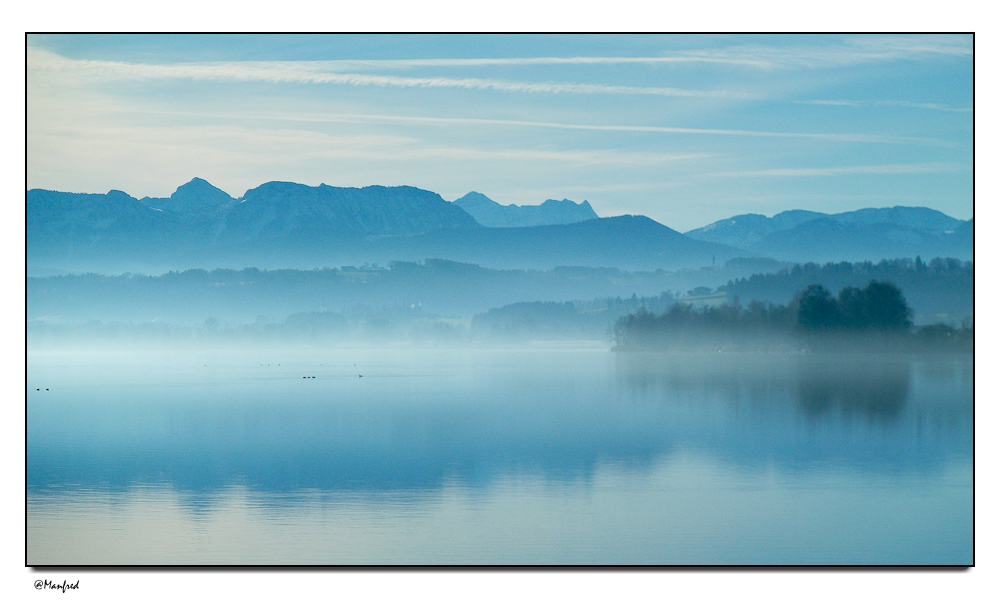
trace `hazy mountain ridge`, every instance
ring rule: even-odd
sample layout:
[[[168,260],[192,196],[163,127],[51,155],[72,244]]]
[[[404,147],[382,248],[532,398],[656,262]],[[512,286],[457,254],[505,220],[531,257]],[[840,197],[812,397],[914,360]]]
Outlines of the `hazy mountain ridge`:
[[[512,204],[504,206],[477,192],[471,192],[453,202],[475,218],[479,224],[489,227],[525,227],[547,225],[567,224],[599,218],[586,200],[578,203],[565,199],[560,201],[550,199],[537,206],[528,205],[520,206]]]
[[[792,210],[781,212],[770,218],[759,214],[750,214],[740,215],[718,221],[706,226],[689,231],[685,235],[699,239],[721,242],[720,238],[724,236],[740,247],[746,247],[776,231],[791,229],[809,221],[822,218],[829,218],[842,223],[859,224],[886,223],[908,228],[943,233],[954,230],[965,222],[929,208],[896,206],[891,208],[869,208],[841,213],[831,214],[801,210]]]
[[[120,191],[104,195],[28,190],[28,271],[162,272],[174,269],[231,267],[308,268],[442,258],[497,268],[547,268],[570,265],[646,270],[702,267],[748,253],[723,246],[694,240],[643,216],[627,216],[604,219],[593,218],[565,224],[496,228],[484,227],[458,205],[444,201],[438,194],[412,187],[335,188],[283,182],[268,182],[235,199],[197,177],[167,198],[136,199]],[[595,214],[588,204],[550,201],[545,213],[576,211],[581,218]]]
[[[756,243],[771,233],[792,228],[814,219],[826,216],[822,213],[800,210],[790,210],[778,214],[771,218],[758,214],[746,214],[715,222],[707,226],[686,232],[685,235],[697,239],[730,245],[736,247],[748,247]]]
[[[324,184],[316,187],[284,182],[270,182],[249,190],[238,200],[201,179],[197,178],[177,189],[169,198],[144,198],[140,201],[116,189],[106,194],[81,194],[35,189],[27,191],[28,231],[52,229],[62,223],[93,232],[113,231],[113,225],[127,226],[132,221],[155,227],[209,221],[236,237],[278,237],[310,229],[322,229],[366,235],[407,235],[444,227],[479,227],[478,223],[469,215],[435,193],[407,186],[395,187],[335,188]]]
[[[972,259],[974,225],[926,208],[867,209],[834,215],[805,211],[787,211],[770,218],[759,215],[744,215],[717,222],[684,235],[644,216],[597,218],[588,202],[549,201],[539,207],[502,207],[480,194],[468,193],[463,202],[514,211],[525,219],[581,219],[568,223],[515,227],[484,227],[457,202],[447,202],[436,193],[408,186],[349,188],[281,182],[264,183],[236,199],[198,177],[178,188],[169,198],[134,198],[119,190],[101,194],[80,194],[33,189],[27,192],[27,263],[30,274],[80,271],[153,273],[192,268],[316,268],[438,258],[503,269],[544,269],[572,265],[642,271],[706,268],[739,257],[773,257],[791,262],[861,260],[923,256],[926,260],[937,256]]]
[[[747,254],[729,247],[693,240],[647,217],[626,215],[565,224],[518,228],[481,228],[473,230],[439,230],[418,236],[394,240],[397,253],[406,256],[405,260],[414,260],[436,250],[443,252],[451,259],[496,268],[530,268],[545,269],[565,265],[620,268],[632,271],[704,267],[712,265],[714,259],[721,263],[730,258]]]
[[[335,188],[323,185],[314,187],[291,183],[271,182],[250,190],[237,200],[202,179],[196,178],[178,188],[169,198],[135,198],[115,189],[107,194],[81,194],[35,189],[26,192],[27,256],[29,267],[84,270],[113,271],[121,269],[146,271],[194,266],[212,266],[221,259],[250,249],[252,258],[263,256],[279,259],[284,248],[316,247],[317,251],[346,239],[383,235],[410,235],[447,227],[480,228],[471,216],[434,193],[409,187]]]
[[[182,215],[191,215],[220,208],[235,201],[231,196],[202,179],[196,177],[189,182],[181,186],[168,198],[158,198],[144,197],[139,202],[145,206],[159,210]]]
[[[794,228],[775,232],[750,247],[756,251],[780,258],[794,257],[799,260],[827,261],[842,260],[870,260],[874,258],[902,258],[918,256],[945,256],[966,259],[972,259],[971,236],[962,237],[952,233],[937,234],[925,229],[916,229],[888,222],[876,223],[847,223],[828,218],[821,218],[804,223]],[[968,242],[966,248],[962,243],[966,238]]]
[[[199,323],[212,316],[227,322],[250,323],[260,314],[273,323],[297,312],[350,311],[364,306],[411,311],[417,310],[465,318],[507,303],[658,294],[669,289],[682,290],[699,283],[702,273],[638,272],[582,267],[561,267],[548,270],[500,270],[449,261],[429,259],[421,263],[395,262],[387,267],[351,267],[298,270],[229,269],[176,271],[157,276],[135,275],[112,276],[88,274],[27,279],[27,317],[30,324],[83,323],[91,319],[138,323]]]
[[[472,217],[459,208],[443,200],[438,194],[408,186],[395,187],[373,186],[362,188],[336,188],[322,184],[316,187],[284,182],[270,182],[248,191],[225,217],[225,231],[233,239],[244,241],[307,235],[321,235],[325,232],[347,232],[362,236],[381,235],[412,235],[440,228],[472,228],[480,226]]]
[[[28,263],[42,259],[52,259],[56,265],[77,254],[108,255],[115,252],[143,253],[152,252],[169,244],[181,233],[181,223],[177,215],[146,206],[124,192],[113,190],[105,194],[87,194],[56,192],[44,190],[29,190],[26,199],[26,246]]]
[[[214,327],[221,324],[237,327],[247,324],[274,326],[283,322],[293,330],[295,323],[317,333],[335,333],[348,320],[368,322],[374,330],[392,322],[426,322],[448,318],[466,319],[476,316],[485,330],[503,334],[604,338],[617,318],[644,308],[659,315],[676,303],[701,307],[699,285],[729,280],[712,297],[747,306],[754,300],[786,305],[807,285],[818,282],[834,292],[848,286],[862,288],[873,280],[894,282],[903,292],[918,325],[943,321],[956,325],[973,314],[974,266],[970,263],[938,259],[926,263],[905,259],[877,263],[856,263],[792,265],[775,273],[744,275],[738,266],[695,272],[627,272],[616,269],[565,267],[548,270],[499,270],[448,261],[396,262],[387,268],[294,270],[193,270],[154,276],[132,275],[110,276],[90,274],[26,279],[28,335],[78,331],[131,332],[146,335],[169,334],[173,325]],[[106,329],[101,323],[123,325]]]
[[[872,208],[829,215],[810,211],[785,211],[770,218],[756,214],[738,215],[686,233],[689,237],[728,245],[785,260],[804,261],[877,260],[884,258],[943,256],[971,259],[973,255],[972,221],[962,221],[928,208],[895,206],[891,208]]]

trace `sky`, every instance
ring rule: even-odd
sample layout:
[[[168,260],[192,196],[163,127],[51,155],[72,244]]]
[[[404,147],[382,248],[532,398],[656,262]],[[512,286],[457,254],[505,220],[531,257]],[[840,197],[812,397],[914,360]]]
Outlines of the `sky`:
[[[192,177],[201,177],[235,197],[270,180],[352,187],[408,185],[434,191],[450,202],[472,190],[503,204],[539,204],[547,199],[588,200],[599,215],[643,214],[682,232],[734,215],[802,209],[833,213],[871,207],[926,206],[963,220],[973,217],[973,38],[967,35],[115,35],[28,35],[26,83],[27,187],[96,194],[118,189],[138,198],[167,196]]]

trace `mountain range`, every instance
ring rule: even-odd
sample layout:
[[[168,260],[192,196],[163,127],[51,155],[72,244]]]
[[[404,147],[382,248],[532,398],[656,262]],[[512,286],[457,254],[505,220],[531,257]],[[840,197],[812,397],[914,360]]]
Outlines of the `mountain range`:
[[[968,260],[973,258],[973,220],[961,221],[929,208],[896,206],[892,208],[872,208],[835,214],[798,210],[782,212],[770,218],[757,214],[735,216],[685,233],[690,238],[728,245],[761,255],[784,260],[824,262],[913,257],[918,255],[951,257]]]
[[[475,218],[478,223],[487,227],[525,227],[547,225],[567,224],[599,218],[587,201],[578,203],[565,199],[560,201],[550,199],[537,206],[500,205],[486,196],[477,192],[471,192],[453,202]]]
[[[871,209],[833,215],[806,211],[790,211],[768,218],[761,215],[741,215],[683,234],[641,215],[599,218],[588,203],[549,200],[539,206],[502,206],[475,191],[451,203],[435,193],[408,186],[349,188],[270,181],[235,198],[197,177],[166,198],[136,198],[115,189],[105,194],[84,194],[32,189],[26,195],[28,274],[51,274],[61,272],[152,273],[191,268],[310,268],[439,258],[505,269],[549,269],[559,266],[613,267],[634,272],[708,267],[736,257],[771,257],[791,261],[877,260],[881,258],[923,256],[972,257],[972,221],[960,221],[926,208]]]
[[[548,268],[570,265],[646,270],[707,266],[740,255],[740,251],[718,244],[694,240],[643,216],[626,216],[529,227],[484,227],[457,203],[447,202],[435,193],[410,187],[337,188],[325,185],[313,187],[295,183],[270,182],[248,191],[237,200],[197,177],[166,198],[136,199],[116,189],[106,194],[79,194],[35,189],[27,192],[27,251],[29,272],[92,271],[110,273],[129,271],[151,273],[175,269],[227,267],[304,268],[440,258],[473,263],[492,268]],[[556,219],[562,207],[593,215],[591,206],[566,201],[537,214]]]

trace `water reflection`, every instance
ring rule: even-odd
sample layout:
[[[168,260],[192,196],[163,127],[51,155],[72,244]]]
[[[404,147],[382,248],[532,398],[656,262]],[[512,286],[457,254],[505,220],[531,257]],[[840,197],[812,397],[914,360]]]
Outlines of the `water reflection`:
[[[855,471],[929,472],[954,459],[971,458],[972,392],[963,374],[971,361],[951,358],[934,363],[897,356],[866,356],[614,354],[592,353],[490,354],[453,360],[452,368],[435,363],[434,377],[422,377],[420,366],[371,368],[374,375],[364,379],[323,374],[306,385],[301,378],[216,377],[212,386],[178,380],[148,386],[124,385],[67,386],[28,403],[27,483],[29,492],[43,493],[71,488],[125,489],[138,484],[165,483],[204,496],[236,484],[277,494],[304,490],[426,493],[456,482],[471,490],[516,476],[539,476],[557,485],[591,480],[600,465],[612,464],[640,473],[651,472],[656,462],[684,450],[712,456],[740,469],[756,469],[769,464],[785,470],[807,470],[832,464]]]
[[[51,391],[29,395],[27,405],[27,559],[30,564],[502,564],[971,564],[972,547],[972,360],[779,355],[619,355],[607,351],[526,349],[465,352],[347,351],[278,356],[270,348],[261,356],[232,352],[217,356],[68,356],[46,361],[29,359],[28,386]]]
[[[909,392],[911,375],[911,363],[907,362],[866,357],[847,356],[831,360],[801,361],[797,369],[797,389],[798,401],[807,414],[813,417],[824,415],[839,415],[847,420],[858,414],[875,422],[890,423],[898,419],[905,406]]]
[[[809,418],[831,418],[849,422],[862,418],[870,425],[891,425],[903,415],[915,397],[925,396],[920,404],[909,407],[924,416],[928,411],[926,395],[932,394],[936,415],[972,413],[972,362],[970,357],[873,354],[772,355],[766,354],[684,354],[651,353],[624,353],[616,356],[617,379],[625,389],[639,397],[670,404],[693,399],[711,404],[720,402],[732,406],[743,404],[791,412],[797,410]]]

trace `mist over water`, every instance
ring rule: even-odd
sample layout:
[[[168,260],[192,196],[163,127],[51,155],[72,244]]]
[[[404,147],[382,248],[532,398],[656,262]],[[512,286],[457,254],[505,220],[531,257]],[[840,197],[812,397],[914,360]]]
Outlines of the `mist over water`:
[[[778,353],[611,353],[605,344],[564,343],[516,345],[326,345],[162,347],[113,352],[105,348],[35,349],[28,354],[28,564],[284,563],[289,564],[562,563],[753,564],[966,564],[972,561],[972,357],[967,355],[865,355]]]
[[[970,35],[785,36],[179,36],[27,35],[27,181],[25,197],[26,560],[29,565],[633,565],[971,565],[973,560],[974,269],[973,170],[973,39]]]

